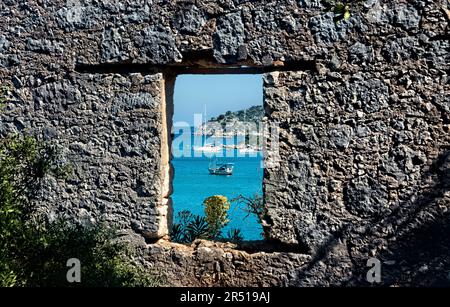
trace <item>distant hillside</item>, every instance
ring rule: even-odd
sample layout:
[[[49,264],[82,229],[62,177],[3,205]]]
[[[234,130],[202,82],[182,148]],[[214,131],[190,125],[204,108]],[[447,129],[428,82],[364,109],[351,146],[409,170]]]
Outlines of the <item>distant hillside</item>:
[[[212,117],[208,122],[218,122],[224,127],[226,123],[237,122],[235,121],[246,122],[250,122],[259,123],[264,115],[264,110],[262,106],[252,106],[252,107],[242,110],[231,112],[233,111],[228,111],[224,114],[222,114],[216,117]]]
[[[202,124],[199,128],[199,133],[209,135],[214,135],[218,136],[226,134],[231,135],[235,134],[242,135],[248,135],[251,131],[254,133],[258,133],[257,129],[264,116],[264,110],[262,106],[252,106],[250,108],[233,112],[229,111],[216,117],[212,117],[206,124]],[[220,124],[221,128],[217,130],[217,123]]]

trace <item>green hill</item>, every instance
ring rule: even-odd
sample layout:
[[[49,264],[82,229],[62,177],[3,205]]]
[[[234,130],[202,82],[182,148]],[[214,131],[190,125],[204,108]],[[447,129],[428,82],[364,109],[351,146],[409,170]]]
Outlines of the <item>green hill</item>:
[[[250,122],[259,123],[262,119],[264,115],[264,111],[263,106],[252,106],[252,107],[245,109],[237,111],[231,112],[233,111],[228,111],[224,114],[222,114],[216,117],[212,117],[208,122],[219,122],[223,127],[227,123],[239,121],[242,122]]]

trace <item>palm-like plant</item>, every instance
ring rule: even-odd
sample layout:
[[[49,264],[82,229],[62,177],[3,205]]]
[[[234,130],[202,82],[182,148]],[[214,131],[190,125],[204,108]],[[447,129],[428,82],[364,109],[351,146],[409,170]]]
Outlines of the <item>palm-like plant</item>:
[[[232,241],[230,242],[238,243],[243,241],[243,239],[244,239],[240,229],[230,229],[227,234],[227,240]]]
[[[186,238],[191,242],[195,240],[196,239],[204,239],[208,238],[208,229],[209,231],[208,225],[204,217],[198,216],[197,214],[186,227]]]
[[[182,243],[190,243],[197,239],[204,239],[209,238],[209,230],[208,225],[204,217],[197,215],[192,214],[189,210],[184,210],[177,215],[177,219],[179,222],[174,224],[171,231],[171,240],[175,242]]]

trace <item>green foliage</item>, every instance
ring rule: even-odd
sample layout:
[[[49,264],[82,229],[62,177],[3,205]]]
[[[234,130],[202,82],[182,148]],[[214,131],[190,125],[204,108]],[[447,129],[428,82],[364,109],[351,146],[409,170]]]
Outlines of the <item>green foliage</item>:
[[[208,225],[209,233],[212,239],[220,237],[221,233],[221,229],[226,226],[229,222],[228,215],[228,211],[230,207],[230,204],[225,196],[219,195],[215,195],[207,198],[203,201],[204,208],[205,214],[205,219]]]
[[[4,268],[3,266],[0,266],[0,287],[12,287],[16,286],[17,282],[17,277],[15,273],[7,266],[5,264]]]
[[[230,204],[225,196],[215,195],[205,199],[203,203],[204,207],[205,216],[194,215],[188,210],[181,211],[177,216],[177,223],[174,224],[171,230],[171,237],[172,241],[182,243],[190,243],[197,239],[211,239],[218,240],[222,239],[221,234],[222,229],[228,224],[228,211],[230,207]]]
[[[207,238],[209,229],[205,218],[200,216],[194,216],[193,220],[186,226],[186,230],[189,235],[187,237],[189,241],[193,241],[197,238]]]
[[[104,226],[74,226],[65,221],[47,222],[36,214],[33,203],[46,177],[51,174],[59,177],[67,174],[66,168],[59,161],[59,156],[56,147],[46,144],[42,145],[33,137],[17,136],[0,140],[0,286],[150,286],[160,284],[160,280],[129,261],[132,256],[126,244],[115,241],[115,231]],[[67,268],[66,263],[69,258],[78,258],[81,262],[81,273],[82,283],[69,284],[66,279]]]
[[[335,15],[334,19],[336,23],[338,23],[343,20],[348,20],[351,16],[351,10],[355,4],[356,4],[362,1],[356,0],[342,0],[338,1],[332,0],[324,0],[325,5],[327,6],[329,10],[333,11],[334,15]]]
[[[341,2],[337,2],[334,7],[334,13],[336,17],[339,20],[343,20],[341,19],[347,20],[349,19],[351,15],[349,9],[350,9],[349,5],[347,5]]]
[[[115,241],[116,235],[114,230],[101,225],[81,226],[75,226],[61,220],[55,222],[48,224],[42,222],[38,224],[32,223],[26,226],[17,236],[14,241],[5,252],[9,267],[14,273],[20,283],[15,285],[32,286],[71,286],[94,287],[102,286],[107,287],[132,286],[154,286],[160,284],[160,280],[148,273],[144,272],[142,268],[133,264],[128,260],[134,255],[124,242]],[[78,258],[81,263],[81,283],[69,284],[66,279],[67,268],[66,263],[69,258]]]
[[[218,122],[223,127],[225,127],[227,122],[235,121],[246,122],[253,122],[257,124],[261,121],[264,115],[264,110],[263,106],[252,106],[246,109],[233,112],[232,111],[228,111],[224,114],[219,115],[218,117],[214,117],[209,120],[209,122]]]
[[[227,240],[235,243],[239,243],[243,241],[243,237],[240,229],[230,229],[227,234]]]
[[[181,243],[189,243],[184,240],[184,228],[182,228],[181,224],[175,223],[174,223],[170,231],[171,240],[174,242]]]
[[[171,240],[175,242],[184,243],[190,243],[197,239],[203,239],[224,240],[238,243],[244,240],[240,229],[230,229],[226,236],[222,236],[222,229],[229,223],[228,212],[231,203],[237,202],[247,214],[244,219],[252,214],[256,215],[260,223],[262,223],[262,219],[265,213],[263,198],[260,194],[256,194],[252,197],[248,197],[240,195],[229,202],[225,196],[217,195],[209,197],[204,200],[205,212],[205,217],[201,217],[193,214],[187,210],[182,211],[176,216],[177,223],[174,224],[171,231]]]
[[[6,99],[7,92],[7,90],[8,92],[7,87],[3,87],[5,86],[1,87],[0,88],[0,103],[4,102]]]
[[[20,228],[25,221],[29,219],[33,209],[32,203],[35,196],[39,190],[45,176],[51,173],[58,175],[63,172],[63,167],[56,162],[58,158],[56,150],[53,146],[42,146],[37,143],[36,139],[28,136],[23,137],[19,136],[16,136],[0,140],[0,248],[5,248],[5,244],[15,235],[14,231]]]
[[[204,217],[192,214],[189,210],[185,210],[178,213],[177,218],[178,222],[173,225],[171,232],[171,237],[172,241],[180,243],[188,243],[192,242],[196,239],[204,239],[209,238],[208,225]]]

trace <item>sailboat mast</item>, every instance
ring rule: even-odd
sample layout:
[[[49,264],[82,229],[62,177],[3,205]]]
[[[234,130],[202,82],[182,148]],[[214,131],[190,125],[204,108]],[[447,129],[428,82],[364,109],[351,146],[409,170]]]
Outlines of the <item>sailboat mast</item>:
[[[207,132],[206,123],[206,104],[204,104],[205,112],[205,122],[204,126],[203,124],[204,128],[205,142],[203,143],[206,143],[206,130]]]

